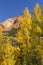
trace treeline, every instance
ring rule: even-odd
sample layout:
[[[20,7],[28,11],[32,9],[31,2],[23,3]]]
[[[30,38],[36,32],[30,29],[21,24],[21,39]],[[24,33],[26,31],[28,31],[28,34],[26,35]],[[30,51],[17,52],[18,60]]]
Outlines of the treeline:
[[[19,30],[17,30],[17,32],[16,36],[12,36],[13,34],[10,33],[11,36],[9,36],[5,35],[7,36],[2,35],[3,31],[2,33],[2,29],[0,26],[0,65],[43,65],[43,8],[40,8],[40,7],[37,3],[34,9],[32,14],[30,14],[29,10],[26,8],[21,16],[21,22]],[[13,33],[15,34],[14,31]]]

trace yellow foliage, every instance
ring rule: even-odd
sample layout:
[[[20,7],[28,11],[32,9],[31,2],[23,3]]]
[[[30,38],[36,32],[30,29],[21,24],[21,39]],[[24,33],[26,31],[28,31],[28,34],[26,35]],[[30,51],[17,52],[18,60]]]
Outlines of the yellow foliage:
[[[14,61],[16,60],[14,60],[14,47],[10,44],[10,40],[9,41],[7,37],[4,36],[0,36],[0,56],[2,61],[1,63],[1,65],[7,65],[8,64],[8,65],[14,65],[15,62]],[[4,39],[5,38],[5,39]],[[4,43],[3,43],[4,42]],[[2,59],[3,59],[3,60]]]
[[[42,31],[40,27],[38,25],[35,29],[36,32],[40,32],[41,34]]]
[[[32,23],[31,16],[28,9],[26,8],[23,13],[21,19],[21,25],[30,29],[32,28],[31,25]]]
[[[41,9],[39,5],[40,4],[36,4],[36,5],[33,11],[34,15],[35,16],[37,21],[41,22]]]
[[[0,26],[0,34],[2,34],[3,29],[1,25]]]

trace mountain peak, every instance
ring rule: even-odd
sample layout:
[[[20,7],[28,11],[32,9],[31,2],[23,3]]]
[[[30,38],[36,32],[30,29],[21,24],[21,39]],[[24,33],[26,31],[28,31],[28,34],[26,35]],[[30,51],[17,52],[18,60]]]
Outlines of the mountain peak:
[[[12,18],[9,18],[1,23],[0,25],[2,26],[4,31],[7,31],[12,29],[13,28],[18,28],[20,23],[21,16],[16,16]]]

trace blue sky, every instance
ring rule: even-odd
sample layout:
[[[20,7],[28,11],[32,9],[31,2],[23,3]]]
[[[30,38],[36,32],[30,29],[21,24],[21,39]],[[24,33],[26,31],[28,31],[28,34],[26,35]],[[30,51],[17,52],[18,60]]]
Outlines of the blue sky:
[[[40,4],[38,5],[42,6],[43,4],[43,0],[0,0],[0,22],[8,18],[11,18],[12,17],[21,15],[23,11],[25,8],[25,7],[29,7],[27,8],[31,11],[29,12],[32,13],[33,9],[37,2],[38,3]]]

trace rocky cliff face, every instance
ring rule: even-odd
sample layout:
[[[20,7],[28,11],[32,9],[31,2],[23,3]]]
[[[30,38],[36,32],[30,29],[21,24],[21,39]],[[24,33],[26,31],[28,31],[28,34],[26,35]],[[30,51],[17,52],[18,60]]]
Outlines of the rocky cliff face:
[[[1,23],[0,26],[2,26],[3,30],[4,31],[8,31],[14,28],[16,29],[19,28],[20,24],[21,16],[16,16],[12,18],[9,18]]]

